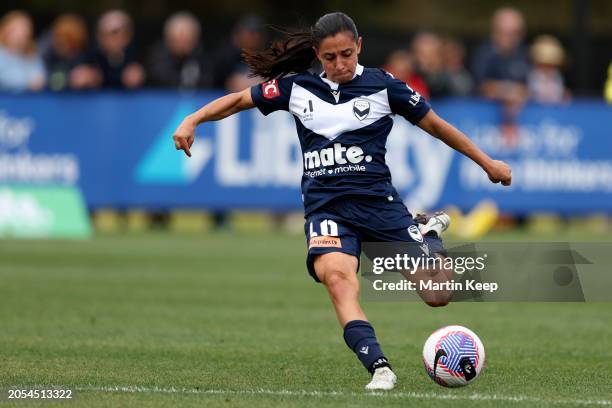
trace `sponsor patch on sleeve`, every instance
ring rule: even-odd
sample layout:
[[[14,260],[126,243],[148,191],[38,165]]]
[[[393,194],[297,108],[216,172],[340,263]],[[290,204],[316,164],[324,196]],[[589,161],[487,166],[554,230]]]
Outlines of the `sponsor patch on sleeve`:
[[[342,248],[341,241],[339,237],[325,236],[317,236],[311,238],[309,242],[309,249],[314,248],[330,248],[328,247]]]
[[[278,85],[278,81],[275,79],[262,83],[262,93],[265,99],[272,99],[279,96],[280,94],[280,90]]]

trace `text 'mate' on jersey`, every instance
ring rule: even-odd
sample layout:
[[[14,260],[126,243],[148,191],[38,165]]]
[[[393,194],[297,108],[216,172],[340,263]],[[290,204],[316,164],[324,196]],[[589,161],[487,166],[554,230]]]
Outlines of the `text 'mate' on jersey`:
[[[396,79],[381,69],[371,69],[358,65],[354,79],[340,85],[319,75],[307,72],[269,81],[251,88],[252,101],[264,115],[279,110],[289,111],[294,117],[301,146],[304,170],[301,184],[304,201],[305,213],[309,214],[330,200],[341,195],[371,195],[400,198],[391,183],[391,175],[385,161],[387,137],[393,127],[393,114],[399,114],[415,125],[431,110],[425,99],[403,82]]]

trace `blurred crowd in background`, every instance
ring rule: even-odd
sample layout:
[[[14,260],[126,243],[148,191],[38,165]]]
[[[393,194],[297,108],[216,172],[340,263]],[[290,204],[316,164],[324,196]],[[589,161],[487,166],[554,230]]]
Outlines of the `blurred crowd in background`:
[[[92,36],[83,18],[74,14],[65,14],[58,16],[49,28],[38,39],[34,37],[33,21],[25,11],[12,11],[4,15],[0,21],[0,91],[57,91],[97,89],[101,88],[132,89],[144,87],[155,87],[185,89],[218,89],[239,90],[258,81],[248,76],[248,70],[241,60],[241,49],[257,49],[266,46],[265,26],[259,18],[250,16],[242,18],[234,27],[231,44],[219,44],[217,52],[211,53],[203,48],[200,23],[194,15],[188,12],[179,12],[172,15],[165,21],[162,38],[158,43],[152,45],[146,58],[141,58],[142,52],[137,52],[133,44],[134,31],[131,17],[123,10],[110,10],[99,17]]]
[[[134,89],[144,87],[156,87],[182,89],[213,89],[240,90],[262,79],[251,77],[241,58],[241,50],[264,48],[270,39],[266,24],[256,16],[242,17],[233,28],[230,43],[217,45],[211,52],[209,40],[201,37],[201,24],[194,15],[187,11],[174,13],[166,19],[159,41],[147,50],[135,50],[132,18],[124,11],[117,9],[105,12],[98,19],[92,33],[82,17],[75,14],[62,14],[36,39],[32,18],[24,11],[9,11],[0,20],[0,91],[58,91],[109,88]],[[525,18],[518,9],[500,7],[491,17],[490,36],[474,51],[468,61],[465,45],[460,40],[434,32],[423,31],[406,40],[406,47],[392,51],[379,65],[427,97],[478,95],[503,102],[505,121],[509,123],[526,100],[547,104],[565,104],[572,98],[564,78],[564,72],[568,59],[560,41],[552,35],[538,35],[527,45]],[[603,87],[603,94],[612,104],[612,77]]]
[[[174,89],[184,91],[203,89],[237,91],[258,83],[263,79],[251,75],[241,56],[242,50],[260,49],[270,44],[275,32],[257,15],[246,15],[235,22],[227,39],[206,37],[199,19],[189,11],[176,12],[166,18],[156,38],[150,38],[146,46],[136,47],[134,21],[125,10],[115,9],[101,13],[94,24],[89,25],[83,16],[71,13],[58,15],[48,27],[35,27],[33,18],[27,12],[19,10],[10,11],[0,17],[0,92],[80,92],[101,89],[118,89],[129,90],[143,88]],[[517,138],[516,116],[527,101],[550,105],[565,105],[571,101],[572,93],[565,74],[573,60],[559,39],[552,35],[528,33],[524,15],[516,8],[504,7],[494,11],[490,17],[490,33],[468,49],[462,39],[428,30],[418,31],[406,37],[405,44],[367,65],[381,67],[428,98],[459,97],[479,97],[500,102],[503,116],[501,122],[502,134],[511,141]],[[612,104],[612,64],[610,64],[607,81],[596,92]],[[471,222],[466,224],[490,226],[497,217],[496,210],[474,211],[488,214],[485,222]],[[212,213],[215,226],[226,225],[226,212]]]

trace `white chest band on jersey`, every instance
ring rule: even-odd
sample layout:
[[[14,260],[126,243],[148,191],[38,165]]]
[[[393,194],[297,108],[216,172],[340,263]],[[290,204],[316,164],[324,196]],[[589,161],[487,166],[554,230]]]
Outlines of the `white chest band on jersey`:
[[[356,97],[344,103],[332,104],[321,99],[317,96],[299,85],[293,83],[289,106],[289,111],[294,115],[299,118],[304,127],[332,141],[340,135],[347,132],[365,127],[392,113],[390,108],[386,89],[370,95]]]

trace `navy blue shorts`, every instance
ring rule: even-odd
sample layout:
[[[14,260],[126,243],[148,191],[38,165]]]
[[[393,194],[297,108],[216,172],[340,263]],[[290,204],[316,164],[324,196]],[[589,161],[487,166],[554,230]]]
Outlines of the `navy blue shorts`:
[[[314,261],[317,255],[334,252],[340,252],[360,257],[362,242],[402,242],[420,244],[413,247],[419,252],[410,255],[417,256],[425,253],[421,245],[426,244],[428,254],[445,253],[442,241],[439,237],[430,235],[422,236],[413,217],[399,198],[390,198],[375,196],[347,196],[332,200],[321,208],[314,211],[306,217],[305,230],[308,249],[307,262],[308,272],[316,282],[320,282],[316,275],[314,268]]]

